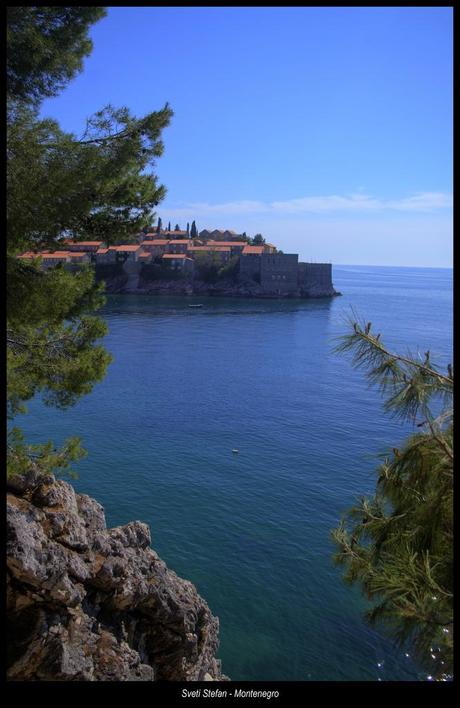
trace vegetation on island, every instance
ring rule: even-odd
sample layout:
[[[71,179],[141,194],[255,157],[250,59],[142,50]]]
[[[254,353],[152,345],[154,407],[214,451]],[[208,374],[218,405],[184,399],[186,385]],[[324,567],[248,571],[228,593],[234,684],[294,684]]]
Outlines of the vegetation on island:
[[[400,646],[408,646],[434,680],[449,680],[453,671],[453,373],[450,364],[444,373],[432,362],[429,350],[421,359],[391,353],[371,330],[371,325],[353,323],[351,333],[343,337],[336,351],[352,353],[354,366],[365,367],[370,382],[377,385],[386,397],[385,410],[416,425],[419,430],[387,455],[379,467],[375,495],[370,498],[361,498],[356,506],[350,509],[332,535],[338,549],[334,560],[345,568],[344,581],[359,585],[369,600],[375,601],[367,615],[368,621],[385,627]]]
[[[103,303],[102,284],[95,285],[93,269],[85,268],[72,272],[60,266],[46,270],[40,269],[37,261],[26,263],[15,256],[26,250],[59,249],[64,236],[75,240],[102,240],[109,244],[126,240],[153,221],[155,206],[165,197],[165,187],[158,184],[153,170],[155,159],[164,152],[160,133],[169,123],[173,113],[168,105],[141,118],[134,117],[126,107],[107,106],[88,119],[81,137],[64,131],[55,120],[38,117],[43,99],[57,95],[82,68],[84,58],[92,51],[89,28],[106,14],[101,7],[8,7],[7,14],[7,320],[8,475],[36,468],[43,472],[68,468],[71,461],[84,454],[77,437],[67,441],[59,451],[52,444],[28,445],[19,429],[13,426],[13,420],[19,412],[25,412],[25,402],[40,392],[46,404],[63,408],[73,404],[103,378],[111,357],[101,344],[107,326],[93,314]]]

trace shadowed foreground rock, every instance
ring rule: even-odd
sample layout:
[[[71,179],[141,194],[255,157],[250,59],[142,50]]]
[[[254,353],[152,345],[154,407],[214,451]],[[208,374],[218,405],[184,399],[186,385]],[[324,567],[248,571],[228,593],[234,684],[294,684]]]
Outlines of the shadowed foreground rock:
[[[71,485],[48,476],[31,476],[12,479],[8,483],[7,539],[8,669],[9,680],[43,680],[82,681],[225,680],[215,656],[218,646],[218,622],[192,584],[173,573],[150,547],[149,527],[142,522],[133,522],[121,527],[106,529],[104,510],[93,498],[75,492]]]

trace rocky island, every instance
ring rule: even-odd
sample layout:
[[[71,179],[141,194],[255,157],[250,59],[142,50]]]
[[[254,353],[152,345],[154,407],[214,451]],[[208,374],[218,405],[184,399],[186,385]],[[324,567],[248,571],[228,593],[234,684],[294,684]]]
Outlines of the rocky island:
[[[60,263],[72,270],[91,263],[95,267],[96,279],[105,281],[107,293],[206,295],[232,297],[260,297],[264,298],[297,297],[307,298],[330,297],[340,294],[333,288],[331,263],[300,262],[297,254],[285,254],[258,235],[252,240],[228,230],[203,231],[193,237],[189,230],[160,231],[137,234],[131,243],[108,245],[100,241],[83,241],[63,240],[63,250],[52,252],[27,252],[20,255],[20,259],[33,259],[39,257],[42,268],[48,268]]]
[[[180,578],[166,566],[150,546],[151,539],[148,526],[138,521],[107,530],[103,507],[87,495],[76,493],[71,485],[50,475],[31,472],[9,478],[7,501],[7,600],[9,641],[7,679],[24,681],[168,681],[228,680],[221,672],[220,662],[217,657],[219,622],[191,583]]]

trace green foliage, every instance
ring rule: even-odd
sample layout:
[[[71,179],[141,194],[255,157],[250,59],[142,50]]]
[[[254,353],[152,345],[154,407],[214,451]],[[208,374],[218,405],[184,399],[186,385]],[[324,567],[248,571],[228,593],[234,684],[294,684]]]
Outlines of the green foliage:
[[[195,277],[207,283],[214,283],[224,279],[236,282],[239,269],[239,257],[235,256],[229,259],[227,263],[223,264],[221,258],[217,253],[209,252],[199,252],[194,256],[195,264]]]
[[[87,34],[90,26],[106,14],[105,9],[100,7],[22,7],[7,7],[7,43],[8,51],[7,74],[7,94],[9,103],[15,108],[21,102],[36,107],[43,98],[54,96],[82,69],[83,58],[89,55],[92,49],[92,43]]]
[[[159,138],[161,131],[169,122],[172,113],[168,106],[141,119],[134,119],[126,108],[118,109],[108,106],[87,121],[86,140],[77,140],[74,135],[62,132],[56,122],[51,120],[37,120],[31,111],[21,110],[14,121],[8,127],[7,150],[8,160],[7,185],[8,191],[8,250],[12,255],[28,249],[58,248],[64,235],[79,240],[101,240],[111,243],[128,239],[151,221],[154,207],[166,194],[165,187],[157,185],[156,176],[145,171],[163,151],[163,144]]]
[[[168,105],[141,118],[133,117],[127,108],[106,107],[88,119],[82,137],[62,131],[55,120],[37,118],[40,100],[47,96],[53,96],[81,69],[83,57],[90,53],[89,26],[106,13],[102,8],[17,7],[8,9],[7,217],[7,322],[8,414],[10,422],[17,413],[25,411],[25,403],[40,392],[46,404],[62,408],[72,405],[103,378],[111,358],[100,342],[107,330],[105,323],[92,314],[103,304],[102,284],[96,284],[91,267],[69,269],[61,265],[45,270],[39,269],[40,259],[24,262],[16,257],[23,251],[62,248],[63,237],[79,240],[101,240],[109,243],[136,240],[134,235],[153,222],[153,209],[165,194],[165,187],[158,185],[152,169],[156,158],[162,154],[161,132],[173,115]],[[28,446],[15,427],[10,436],[8,459],[9,473],[24,471],[29,466],[43,471],[62,470],[82,453],[79,443],[72,439],[58,452],[51,445]]]
[[[157,226],[156,231],[156,233],[159,234],[161,233],[162,225],[162,219],[160,218],[159,217]]]
[[[44,444],[34,445],[26,444],[22,433],[19,428],[14,427],[8,432],[7,465],[7,477],[34,471],[45,473],[55,472],[65,473],[72,477],[77,476],[71,467],[72,462],[77,461],[87,455],[86,451],[82,448],[78,437],[69,438],[61,448],[56,449],[51,441]]]
[[[450,365],[444,374],[431,361],[430,353],[426,352],[423,359],[391,353],[383,345],[379,335],[371,333],[371,323],[358,325],[355,321],[352,325],[352,333],[343,337],[336,351],[353,353],[353,365],[364,367],[371,383],[377,385],[386,397],[385,409],[396,416],[417,423],[420,431],[410,436],[399,449],[394,448],[379,465],[376,491],[374,497],[360,499],[357,505],[348,511],[332,535],[338,549],[334,560],[345,568],[345,582],[358,584],[374,604],[367,614],[369,622],[382,624],[400,645],[410,645],[423,666],[438,680],[447,680],[452,674],[453,569],[453,435],[452,413],[453,373]],[[443,403],[443,412],[435,417],[432,411]]]
[[[190,237],[193,239],[198,238],[198,233],[195,221],[193,221],[191,226]]]
[[[102,379],[111,357],[102,346],[95,343],[106,334],[106,325],[102,320],[84,313],[97,309],[103,302],[102,285],[94,285],[94,276],[89,267],[75,273],[67,271],[61,265],[43,272],[39,270],[38,263],[26,267],[19,261],[10,260],[8,284],[12,296],[8,298],[7,344],[8,379],[7,384],[9,418],[13,418],[16,413],[24,410],[23,403],[39,392],[43,392],[46,404],[64,407],[73,404],[80,396],[91,391],[93,383]]]
[[[219,279],[219,275],[222,268],[222,261],[217,253],[198,252],[195,256],[195,277],[207,283],[215,283]]]
[[[265,240],[261,234],[256,234],[252,240],[252,245],[256,246],[265,244]]]
[[[237,282],[239,271],[239,256],[234,256],[229,259],[227,263],[219,269],[218,274],[218,279],[227,279],[232,281]]]

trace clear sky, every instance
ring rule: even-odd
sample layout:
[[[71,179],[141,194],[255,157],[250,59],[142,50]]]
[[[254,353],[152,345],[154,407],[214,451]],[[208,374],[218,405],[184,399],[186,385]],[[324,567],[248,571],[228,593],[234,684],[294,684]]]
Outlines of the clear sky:
[[[41,114],[57,118],[63,128],[81,134],[87,117],[105,105],[126,106],[139,117],[169,102],[175,114],[169,128],[164,131],[165,153],[157,162],[156,171],[169,193],[157,212],[164,222],[184,226],[195,218],[198,228],[227,228],[252,235],[259,232],[286,252],[298,252],[302,260],[339,263],[450,267],[452,263],[452,8],[324,7],[113,7],[90,31],[95,46],[81,73],[58,98],[45,101]]]

